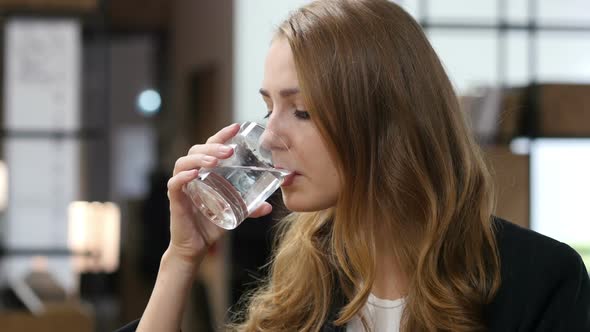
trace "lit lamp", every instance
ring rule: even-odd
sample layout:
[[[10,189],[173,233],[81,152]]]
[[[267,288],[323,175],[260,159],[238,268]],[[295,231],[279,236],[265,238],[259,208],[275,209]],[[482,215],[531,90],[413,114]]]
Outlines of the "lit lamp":
[[[8,202],[8,170],[5,162],[1,161],[0,162],[0,212],[6,210]]]
[[[84,272],[103,272],[112,273],[118,268],[119,262],[120,228],[120,210],[116,204],[109,202],[102,203],[98,202],[88,202],[79,201],[70,203],[68,210],[68,243],[69,249],[76,253],[73,259],[75,268],[79,273]]]

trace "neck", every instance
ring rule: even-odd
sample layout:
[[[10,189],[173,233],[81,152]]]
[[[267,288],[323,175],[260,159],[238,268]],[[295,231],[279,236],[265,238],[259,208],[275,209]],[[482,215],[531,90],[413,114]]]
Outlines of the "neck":
[[[377,297],[382,299],[395,300],[404,297],[407,291],[407,279],[402,272],[394,255],[388,255],[384,254],[377,257],[376,278],[372,288],[372,293]]]

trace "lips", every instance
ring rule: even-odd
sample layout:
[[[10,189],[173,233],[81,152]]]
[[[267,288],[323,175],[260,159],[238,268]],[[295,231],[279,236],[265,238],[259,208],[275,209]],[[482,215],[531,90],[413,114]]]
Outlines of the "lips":
[[[291,185],[294,180],[295,177],[299,175],[302,175],[298,172],[293,170],[288,169],[290,168],[279,166],[281,165],[275,165],[275,168],[280,169],[286,170],[290,170],[291,171],[283,180],[281,184],[281,187],[285,187]]]
[[[298,174],[297,172],[292,172],[284,178],[282,184],[281,182],[281,187],[285,187],[290,185],[292,184],[294,179]]]

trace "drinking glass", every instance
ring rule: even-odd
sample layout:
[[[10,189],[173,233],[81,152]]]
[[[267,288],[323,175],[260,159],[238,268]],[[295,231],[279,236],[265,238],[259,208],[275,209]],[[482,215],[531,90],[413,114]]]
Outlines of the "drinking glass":
[[[288,153],[288,149],[281,137],[266,129],[262,125],[252,122],[246,122],[241,124],[239,132],[232,138],[225,143],[233,148],[234,152],[230,158],[220,160],[216,167],[199,169],[199,176],[185,185],[183,189],[198,210],[213,223],[225,229],[234,229],[278,189],[285,177],[291,173],[287,170],[276,168],[272,156],[271,150],[278,149]]]

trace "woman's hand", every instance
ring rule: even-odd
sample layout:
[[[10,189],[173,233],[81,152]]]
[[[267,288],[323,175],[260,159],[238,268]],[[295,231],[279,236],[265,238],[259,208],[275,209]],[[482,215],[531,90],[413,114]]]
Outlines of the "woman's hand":
[[[233,154],[233,150],[222,144],[237,134],[239,128],[239,124],[233,124],[220,130],[204,144],[191,147],[187,155],[180,158],[176,161],[172,176],[168,182],[168,195],[170,202],[170,226],[171,238],[167,254],[180,258],[186,262],[198,266],[201,257],[206,253],[208,247],[215,242],[224,234],[225,230],[215,225],[202,215],[198,210],[194,208],[191,201],[182,190],[183,186],[198,177],[198,170],[202,167],[210,168],[216,166],[219,160],[228,158]],[[272,209],[271,205],[265,202],[256,210],[249,217],[259,217],[270,213]]]

